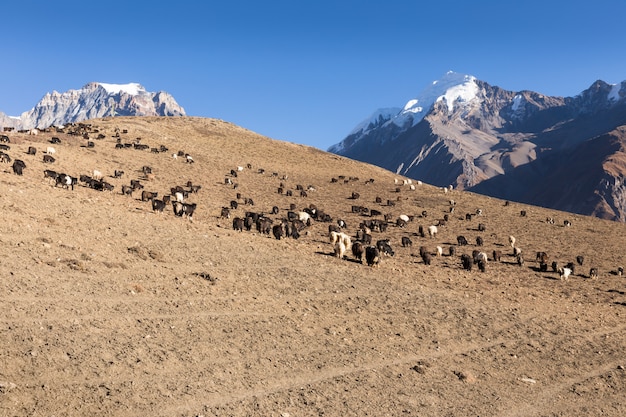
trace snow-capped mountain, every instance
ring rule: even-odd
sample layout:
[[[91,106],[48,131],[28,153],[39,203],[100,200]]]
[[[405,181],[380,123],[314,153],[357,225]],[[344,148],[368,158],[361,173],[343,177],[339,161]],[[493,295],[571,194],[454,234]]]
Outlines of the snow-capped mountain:
[[[141,85],[136,83],[122,84],[115,84],[92,82],[77,90],[71,90],[61,93],[55,91],[45,94],[35,107],[17,117],[10,117],[0,114],[0,124],[21,129],[41,128],[78,122],[88,119],[111,116],[185,116],[185,111],[168,92],[149,92]]]
[[[626,166],[619,164],[626,140],[626,82],[611,84],[601,81],[594,82],[591,87],[574,97],[552,97],[529,91],[508,91],[479,80],[472,76],[449,72],[426,88],[423,92],[400,108],[381,110],[358,125],[343,141],[329,148],[330,152],[377,165],[406,176],[441,186],[449,185],[511,200],[525,202],[570,211],[626,221],[626,193],[623,189]],[[576,175],[579,170],[586,186],[569,187],[563,181]],[[610,170],[604,166],[609,159],[613,161]],[[579,157],[576,164],[567,162]]]

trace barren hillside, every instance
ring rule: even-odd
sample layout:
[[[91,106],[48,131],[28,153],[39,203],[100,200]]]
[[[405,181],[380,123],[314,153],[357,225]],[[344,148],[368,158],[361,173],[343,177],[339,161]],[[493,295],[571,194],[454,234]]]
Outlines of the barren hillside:
[[[9,155],[26,163],[22,177],[13,173],[10,164],[0,166],[0,205],[4,219],[0,226],[0,415],[13,416],[468,416],[622,416],[626,414],[626,324],[626,279],[616,273],[625,263],[625,224],[502,201],[466,192],[447,191],[421,183],[412,189],[391,172],[307,147],[268,139],[223,121],[205,118],[122,118],[90,120],[92,148],[82,136],[64,133],[10,134]],[[347,233],[354,238],[361,222],[384,217],[354,213],[351,206],[361,206],[390,215],[386,232],[372,231],[373,242],[388,238],[396,255],[384,257],[377,268],[361,264],[349,252],[346,260],[335,257],[328,236],[329,225],[345,219]],[[332,222],[314,221],[295,239],[232,229],[233,218],[249,212],[264,213],[277,224],[293,203],[297,212],[313,205],[331,217]],[[199,193],[190,193],[186,202],[198,204],[192,219],[175,216],[170,203],[162,214],[153,211],[150,201],[141,201],[141,189],[125,196],[120,189],[136,179],[160,198],[176,186],[201,185]],[[78,177],[100,171],[115,190],[97,191],[79,181],[72,191],[43,176],[46,168]],[[541,271],[534,255],[541,250],[561,266],[584,255],[584,262],[566,282],[556,272]],[[485,272],[463,270],[459,256],[483,249],[490,257]],[[445,252],[426,266],[418,254],[421,245],[434,255],[439,245]],[[518,266],[507,238],[514,236],[526,262]],[[444,219],[449,218],[432,239],[417,232]],[[151,148],[168,147],[167,153],[116,146],[138,142]],[[42,155],[48,146],[55,147],[54,164],[44,164]],[[239,204],[228,219],[219,216],[232,200]],[[401,213],[413,218],[404,228],[395,225]],[[171,155],[181,151],[193,156],[194,164]],[[494,249],[504,252],[500,263],[491,260]],[[413,246],[401,247],[401,237],[410,237]],[[466,236],[469,246],[457,246],[459,235]],[[591,266],[599,270],[598,279],[588,278]],[[28,146],[37,148],[37,155],[27,155]],[[117,169],[125,172],[119,179],[111,177]],[[62,143],[51,145],[50,138],[58,137]],[[480,235],[485,246],[475,245]]]

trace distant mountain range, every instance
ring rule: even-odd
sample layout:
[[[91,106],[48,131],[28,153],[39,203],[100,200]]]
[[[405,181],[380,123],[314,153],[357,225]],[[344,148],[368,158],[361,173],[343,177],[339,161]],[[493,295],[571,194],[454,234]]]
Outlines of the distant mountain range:
[[[436,81],[403,107],[381,109],[361,123],[341,142],[329,148],[329,152],[376,165],[406,176],[439,186],[453,185],[458,188],[509,200],[626,222],[626,82],[611,84],[599,80],[575,97],[553,97],[530,91],[511,92],[491,85],[472,76],[449,72],[440,80]]]
[[[40,101],[31,110],[27,111],[16,117],[8,116],[0,112],[0,125],[4,127],[12,127],[19,129],[43,128],[53,126],[58,126],[83,121],[88,119],[111,116],[185,116],[185,111],[168,92],[149,92],[141,85],[136,83],[122,84],[115,84],[92,82],[77,90],[69,90],[63,93],[56,92],[46,93]]]

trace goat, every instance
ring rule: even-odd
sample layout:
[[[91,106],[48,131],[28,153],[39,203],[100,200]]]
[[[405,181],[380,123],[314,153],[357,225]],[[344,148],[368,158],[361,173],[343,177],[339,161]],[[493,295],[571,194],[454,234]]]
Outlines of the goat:
[[[362,260],[364,252],[364,246],[361,242],[357,241],[355,241],[352,245],[352,253],[354,257],[362,263]]]
[[[536,261],[540,263],[547,263],[548,260],[548,256],[546,252],[537,252],[536,257]]]
[[[563,267],[559,269],[560,278],[563,282],[563,280],[567,281],[572,271],[571,269],[566,267]]]
[[[163,200],[159,200],[155,198],[153,198],[152,201],[152,207],[153,211],[163,212],[164,208],[165,208],[166,204]]]
[[[132,195],[133,190],[134,191],[133,187],[126,185],[122,185],[121,191],[122,195]]]
[[[151,192],[143,190],[141,196],[141,201],[147,201],[155,199],[158,195],[158,193],[156,192]]]
[[[390,244],[389,239],[381,239],[376,242],[376,247],[378,248],[379,252],[389,256],[394,256],[395,254]]]
[[[233,229],[237,231],[243,231],[244,225],[244,219],[243,219],[239,217],[235,217],[233,220]]]
[[[466,271],[471,271],[473,263],[472,264],[472,260],[470,256],[466,254],[462,254],[464,255],[461,255],[461,261],[463,269],[468,270]]]
[[[380,253],[378,249],[374,246],[366,246],[365,251],[366,261],[367,265],[371,267],[380,265]]]
[[[274,237],[278,240],[280,240],[284,235],[285,237],[285,231],[282,224],[277,224],[272,227],[272,233]]]
[[[13,171],[16,175],[20,175],[20,177],[23,173],[23,169],[27,168],[26,167],[26,165],[22,160],[17,159],[13,162],[12,169]]]

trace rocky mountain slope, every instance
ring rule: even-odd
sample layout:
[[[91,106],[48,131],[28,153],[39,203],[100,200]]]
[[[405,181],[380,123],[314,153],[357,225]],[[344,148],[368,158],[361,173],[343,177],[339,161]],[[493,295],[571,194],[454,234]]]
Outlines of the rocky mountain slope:
[[[626,125],[626,93],[625,82],[614,86],[599,80],[576,97],[551,97],[529,91],[515,92],[507,91],[470,76],[448,73],[443,79],[436,82],[417,98],[398,111],[377,112],[374,117],[362,123],[340,143],[330,148],[331,152],[377,165],[406,176],[442,186],[450,185],[502,198],[622,221],[626,221],[626,208],[622,192],[626,171],[614,164],[610,170],[604,169],[604,161],[621,157],[614,154],[624,139],[622,126]],[[572,155],[584,153],[593,148],[594,168],[599,172],[592,181],[586,174],[590,168],[590,162],[568,163]],[[567,196],[545,190],[562,190],[568,187],[568,179],[585,176],[586,187],[572,187]],[[601,140],[608,135],[612,137],[613,141]]]
[[[403,184],[404,177],[380,168],[304,146],[272,140],[221,120],[184,117],[109,117],[87,121],[84,132],[96,146],[88,147],[86,137],[66,132],[42,132],[36,136],[11,131],[8,155],[25,163],[23,175],[14,175],[10,164],[0,164],[0,306],[0,415],[5,416],[321,416],[580,416],[623,417],[626,413],[626,324],[626,278],[616,271],[626,264],[623,248],[626,224],[515,203],[457,190],[445,192],[438,186]],[[377,267],[366,266],[349,251],[345,259],[336,258],[327,230],[341,218],[347,223],[343,231],[354,240],[362,222],[376,221],[388,227],[372,227],[372,243],[388,239],[395,256],[384,256]],[[298,212],[313,207],[331,218],[314,220],[300,232],[300,238],[278,238],[257,229],[234,231],[233,218],[260,212],[276,226],[289,218],[289,210]],[[190,191],[190,185],[202,187],[186,196],[185,203],[198,205],[192,219],[176,216],[171,204],[157,213],[141,191],[158,193],[158,200],[170,195],[176,185]],[[576,272],[565,282],[552,269],[542,270],[534,255],[541,250],[560,265],[574,261]],[[461,256],[482,250],[490,256],[484,272],[462,269]],[[73,190],[43,176],[46,169],[80,178]],[[97,169],[114,190],[101,192],[86,180]],[[54,136],[59,138],[53,163],[44,163],[41,155]],[[515,236],[526,262],[519,266],[509,244],[509,235]],[[126,196],[120,190],[137,180],[145,187]],[[438,234],[422,237],[419,230],[438,223]],[[171,155],[179,151],[193,155],[194,164]],[[420,248],[432,255],[430,265],[419,256]],[[592,266],[599,270],[598,279],[589,279]],[[138,137],[149,149],[132,147]],[[403,214],[410,217],[406,225],[395,221]],[[457,236],[465,236],[469,244],[459,246]],[[503,252],[500,261],[493,260],[493,251]],[[230,218],[222,216],[223,207],[230,207]]]
[[[60,126],[70,123],[80,122],[88,119],[111,116],[185,116],[185,111],[168,92],[147,92],[144,87],[137,83],[123,84],[113,84],[92,82],[77,90],[71,90],[61,93],[55,91],[48,93],[30,110],[23,113],[18,117],[10,117],[0,113],[0,126],[12,127],[19,129],[46,128],[52,126]]]

